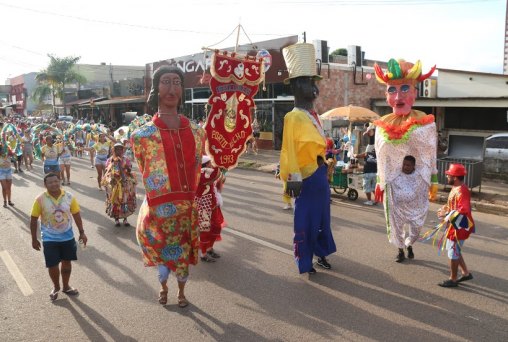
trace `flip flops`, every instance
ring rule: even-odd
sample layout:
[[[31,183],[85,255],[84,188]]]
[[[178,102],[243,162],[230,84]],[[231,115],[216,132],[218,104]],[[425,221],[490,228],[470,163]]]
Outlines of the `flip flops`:
[[[58,297],[58,294],[59,290],[57,290],[53,289],[49,296],[51,301],[55,301]]]
[[[62,292],[66,294],[71,296],[75,296],[79,294],[79,291],[77,289],[70,287],[72,288],[70,288],[66,290],[62,290]]]

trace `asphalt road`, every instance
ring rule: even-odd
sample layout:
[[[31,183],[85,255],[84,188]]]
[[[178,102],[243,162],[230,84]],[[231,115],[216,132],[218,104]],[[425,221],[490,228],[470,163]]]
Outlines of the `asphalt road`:
[[[51,283],[45,267],[42,253],[32,250],[28,223],[31,206],[36,195],[43,191],[40,162],[33,172],[15,176],[13,191],[14,208],[0,209],[0,341],[340,341],[508,341],[508,225],[505,217],[474,212],[478,232],[468,240],[464,250],[465,259],[475,278],[456,289],[443,289],[435,284],[448,277],[447,257],[438,255],[434,246],[419,243],[414,247],[416,259],[400,264],[394,262],[396,249],[387,242],[382,207],[365,207],[360,199],[353,202],[342,196],[333,196],[332,224],[338,252],[330,257],[331,270],[318,269],[316,276],[299,275],[292,259],[292,213],[281,209],[281,183],[267,173],[245,170],[229,171],[224,193],[224,213],[228,226],[215,248],[223,257],[213,264],[202,263],[192,268],[185,294],[192,304],[183,310],[176,306],[176,280],[171,276],[168,306],[157,304],[158,284],[156,270],[143,266],[133,227],[114,227],[113,221],[104,215],[103,194],[96,187],[95,172],[84,160],[74,160],[70,189],[80,201],[89,247],[78,251],[78,261],[73,264],[71,285],[80,289],[80,296],[72,298],[63,294],[53,303],[48,299]],[[434,216],[437,206],[431,203],[427,227],[432,227],[436,222]],[[144,193],[139,185],[139,202]],[[134,226],[137,216],[129,219]]]

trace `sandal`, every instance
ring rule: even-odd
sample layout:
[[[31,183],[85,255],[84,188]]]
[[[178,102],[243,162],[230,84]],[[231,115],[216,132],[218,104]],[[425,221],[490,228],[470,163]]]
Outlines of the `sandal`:
[[[70,287],[70,288],[66,290],[62,290],[62,292],[66,294],[71,296],[75,296],[79,294],[79,291],[77,289]]]
[[[116,219],[115,222],[115,226],[118,227],[121,225],[119,221],[119,220]]]
[[[58,294],[59,290],[53,289],[49,296],[51,301],[53,301],[57,299],[58,298]]]
[[[451,287],[457,287],[458,285],[458,283],[457,282],[450,279],[448,279],[438,284],[439,286],[448,288]]]
[[[4,202],[4,203],[3,207],[6,208],[7,208],[7,202]]]
[[[167,304],[167,300],[168,290],[160,290],[159,295],[158,302],[162,305],[163,305]]]
[[[123,224],[125,227],[129,227],[130,225],[129,221],[128,223],[126,219],[123,220]]]
[[[181,297],[183,298],[178,297],[178,305],[180,308],[184,308],[188,306],[189,304],[189,303],[185,297]]]
[[[10,201],[8,201],[8,203],[10,206],[14,206],[14,203]]]
[[[473,276],[471,272],[466,276],[464,275],[460,277],[457,281],[457,283],[460,282],[467,281],[473,279]]]

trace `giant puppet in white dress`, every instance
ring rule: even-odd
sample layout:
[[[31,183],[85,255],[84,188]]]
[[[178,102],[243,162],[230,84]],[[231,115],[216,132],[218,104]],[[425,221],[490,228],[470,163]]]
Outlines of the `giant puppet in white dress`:
[[[414,257],[412,245],[418,238],[420,230],[424,223],[427,214],[429,203],[428,197],[429,187],[434,195],[437,191],[436,149],[437,137],[434,115],[411,109],[418,93],[416,87],[418,83],[428,78],[434,72],[435,66],[426,74],[422,76],[420,60],[414,64],[399,60],[390,59],[386,74],[376,63],[375,68],[377,81],[387,85],[386,93],[387,103],[393,108],[393,113],[386,115],[373,123],[377,126],[375,140],[375,148],[377,156],[378,184],[376,191],[376,200],[382,200],[384,206],[387,230],[389,241],[400,250],[395,261],[400,262],[405,259],[404,248],[408,248],[408,257]],[[416,159],[414,175],[408,177],[402,171],[403,160],[407,156],[412,156]],[[406,237],[403,225],[409,225],[409,231]]]

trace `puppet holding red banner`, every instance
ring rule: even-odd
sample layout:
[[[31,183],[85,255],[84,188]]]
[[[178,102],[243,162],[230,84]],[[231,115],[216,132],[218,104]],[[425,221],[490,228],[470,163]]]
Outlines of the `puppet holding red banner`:
[[[207,135],[207,143],[206,147],[207,153],[213,160],[213,164],[226,169],[235,168],[239,156],[245,151],[246,143],[252,134],[251,122],[252,118],[251,111],[255,107],[253,98],[257,92],[259,85],[264,80],[264,75],[262,59],[250,56],[239,56],[234,53],[216,51],[212,58],[210,87],[212,94],[208,101],[211,107],[205,127]]]

